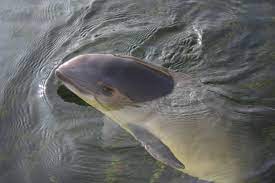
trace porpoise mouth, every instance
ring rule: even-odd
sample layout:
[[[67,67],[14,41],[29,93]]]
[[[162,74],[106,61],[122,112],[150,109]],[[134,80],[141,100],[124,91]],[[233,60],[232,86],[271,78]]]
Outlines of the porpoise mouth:
[[[66,73],[59,68],[63,66],[62,65],[56,69],[55,74],[59,80],[60,80],[64,83],[63,84],[67,85],[68,84],[74,87],[80,92],[84,94],[90,94],[94,95],[95,93],[89,89],[86,88],[85,85],[81,85],[82,82],[83,84],[83,81],[79,81],[76,79],[71,77],[67,74],[64,74]]]

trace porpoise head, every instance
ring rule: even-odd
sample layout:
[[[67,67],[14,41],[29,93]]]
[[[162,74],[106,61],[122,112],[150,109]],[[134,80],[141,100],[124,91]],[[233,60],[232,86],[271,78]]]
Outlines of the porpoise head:
[[[56,75],[64,84],[68,88],[85,101],[91,105],[94,105],[96,100],[100,104],[111,107],[123,106],[124,105],[149,101],[162,97],[172,92],[174,85],[174,80],[167,70],[144,62],[134,57],[119,56],[108,54],[88,54],[82,55],[73,58],[59,66],[56,70]]]

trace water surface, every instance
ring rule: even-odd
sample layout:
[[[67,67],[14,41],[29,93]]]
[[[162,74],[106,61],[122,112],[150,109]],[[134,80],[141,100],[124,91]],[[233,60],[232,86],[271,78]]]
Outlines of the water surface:
[[[175,71],[186,73],[201,80],[216,97],[219,110],[225,117],[237,123],[249,123],[257,127],[273,124],[275,117],[275,7],[274,1],[246,0],[231,0],[227,1],[211,0],[160,0],[156,1],[146,0],[108,0],[23,0],[2,0],[0,10],[0,137],[0,182],[22,183],[39,182],[82,182],[117,182],[150,183],[169,182],[203,182],[171,169],[155,160],[129,135],[108,119],[91,107],[80,104],[71,99],[70,93],[61,95],[57,92],[60,85],[53,73],[56,67],[76,55],[87,53],[112,53],[135,56],[157,65],[162,65]],[[275,169],[270,165],[257,179],[261,182],[272,182]],[[275,136],[266,137],[273,143]],[[272,132],[272,128],[267,130]]]

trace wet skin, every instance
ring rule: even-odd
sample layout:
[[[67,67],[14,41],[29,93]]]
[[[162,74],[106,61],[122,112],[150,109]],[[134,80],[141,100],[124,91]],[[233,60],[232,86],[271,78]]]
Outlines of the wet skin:
[[[136,138],[153,157],[174,168],[205,180],[221,183],[242,183],[245,178],[250,172],[252,167],[257,167],[261,161],[256,162],[253,158],[257,157],[262,158],[260,153],[255,152],[254,156],[249,157],[245,155],[249,152],[253,152],[253,141],[240,144],[238,138],[242,138],[242,131],[237,129],[236,133],[232,127],[225,127],[226,122],[220,120],[219,115],[208,109],[203,113],[174,116],[167,111],[178,107],[163,101],[170,100],[175,94],[179,96],[174,100],[184,101],[191,112],[194,106],[205,106],[202,102],[201,97],[205,89],[199,84],[193,81],[191,77],[181,73],[175,73],[167,69],[149,64],[133,57],[110,55],[112,54],[88,54],[75,57],[58,67],[56,71],[56,75],[64,84],[69,89],[89,104],[106,115]],[[242,145],[247,152],[241,152],[237,147]],[[165,105],[162,111],[161,105]]]

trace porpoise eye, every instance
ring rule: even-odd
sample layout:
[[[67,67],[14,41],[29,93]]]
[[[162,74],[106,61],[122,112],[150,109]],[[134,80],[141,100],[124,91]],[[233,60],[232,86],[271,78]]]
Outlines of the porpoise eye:
[[[115,90],[110,87],[105,85],[101,85],[101,93],[106,96],[112,96],[114,91]]]

